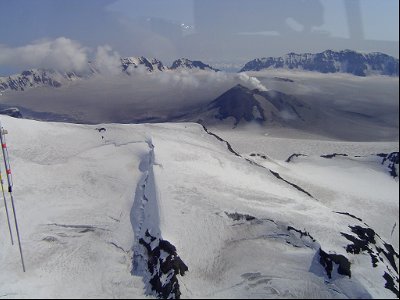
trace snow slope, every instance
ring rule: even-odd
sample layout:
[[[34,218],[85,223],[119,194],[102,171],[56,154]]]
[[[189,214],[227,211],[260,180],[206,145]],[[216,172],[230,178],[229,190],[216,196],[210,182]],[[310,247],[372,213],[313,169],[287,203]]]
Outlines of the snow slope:
[[[398,242],[391,247],[384,227],[375,228],[366,212],[363,222],[351,216],[334,212],[336,202],[351,208],[353,198],[343,197],[336,201],[322,191],[331,187],[325,182],[318,182],[314,176],[304,177],[301,159],[289,167],[278,161],[264,167],[252,156],[240,155],[219,137],[197,124],[106,125],[96,126],[48,123],[2,117],[3,126],[9,131],[7,138],[14,175],[14,191],[27,269],[27,273],[22,273],[16,247],[11,247],[7,234],[5,213],[0,203],[0,295],[9,298],[55,297],[132,298],[156,295],[189,298],[243,297],[250,298],[314,298],[397,297],[385,285],[395,284],[393,290],[398,289]],[[382,169],[379,179],[385,183],[386,201],[379,201],[379,205],[390,208],[392,214],[377,217],[394,221],[398,220],[398,184]],[[345,249],[357,249],[357,239],[364,241],[369,250],[350,253]],[[322,172],[329,172],[316,157],[309,163]],[[356,205],[357,210],[370,210],[371,206]],[[369,164],[360,166],[364,172],[370,168]],[[371,262],[372,257],[376,257],[375,268]],[[285,168],[293,168],[294,172],[285,172]]]

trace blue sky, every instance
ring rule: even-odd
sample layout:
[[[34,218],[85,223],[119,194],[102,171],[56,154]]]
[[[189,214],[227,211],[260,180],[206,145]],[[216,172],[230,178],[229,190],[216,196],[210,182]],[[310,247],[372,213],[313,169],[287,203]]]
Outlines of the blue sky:
[[[51,41],[63,37],[79,44],[81,49],[86,49],[88,58],[93,56],[98,46],[108,45],[122,56],[139,56],[156,57],[168,63],[177,58],[184,57],[203,60],[207,62],[243,62],[257,57],[282,55],[288,52],[315,52],[330,49],[338,50],[346,48],[363,51],[380,51],[398,57],[399,17],[399,0],[393,0],[83,0],[0,0],[0,74],[15,68],[14,60],[18,62],[18,68],[24,68],[23,64],[13,55],[14,59],[7,59],[6,53],[26,53],[12,50],[43,41]]]

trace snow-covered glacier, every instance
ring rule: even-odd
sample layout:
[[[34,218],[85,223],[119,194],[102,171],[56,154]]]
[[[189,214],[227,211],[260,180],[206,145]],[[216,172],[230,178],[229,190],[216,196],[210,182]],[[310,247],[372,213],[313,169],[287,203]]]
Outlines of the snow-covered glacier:
[[[241,149],[239,142],[194,123],[122,125],[118,124],[82,125],[32,121],[2,116],[2,124],[9,132],[7,136],[14,179],[14,191],[27,272],[22,272],[17,247],[11,247],[2,200],[0,204],[0,297],[15,298],[180,298],[394,298],[398,297],[398,246],[399,190],[398,178],[392,176],[377,152],[399,152],[396,143],[358,143],[358,153],[349,153],[347,145],[306,140],[288,143],[278,139],[264,136],[261,143],[254,138],[254,145],[246,142],[248,149]],[[347,156],[322,157],[340,151],[347,151]],[[299,153],[303,155],[294,156],[287,162],[287,153]]]

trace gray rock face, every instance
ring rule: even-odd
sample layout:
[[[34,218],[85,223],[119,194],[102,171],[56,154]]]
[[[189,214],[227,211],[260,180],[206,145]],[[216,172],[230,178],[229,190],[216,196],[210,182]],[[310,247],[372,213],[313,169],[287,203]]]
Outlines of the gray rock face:
[[[198,61],[192,61],[188,59],[184,58],[180,58],[182,59],[175,60],[170,68],[171,70],[182,69],[194,69],[209,70],[217,72],[220,70],[214,68],[209,65],[202,63],[204,62]]]
[[[79,75],[72,72],[67,73],[63,73],[52,70],[42,69],[33,69],[24,71],[20,74],[13,75],[6,77],[0,77],[0,92],[6,90],[23,91],[28,88],[40,86],[48,86],[57,88],[61,86],[63,81],[71,81],[79,78]]]
[[[153,58],[154,59],[148,59],[142,56],[140,57],[132,57],[122,58],[121,61],[122,70],[128,73],[129,73],[129,68],[133,68],[135,69],[139,67],[139,66],[143,66],[150,72],[159,71],[163,71],[166,69],[163,64],[162,62],[157,59]]]
[[[32,69],[24,71],[19,74],[12,75],[5,77],[0,77],[0,92],[12,90],[15,91],[24,91],[29,88],[40,87],[52,87],[57,88],[62,86],[67,82],[81,79],[89,77],[97,73],[102,73],[96,66],[96,61],[88,62],[88,71],[84,73],[80,74],[72,72],[63,72],[47,69]],[[160,60],[154,58],[150,59],[142,56],[140,57],[128,57],[120,59],[121,65],[121,72],[130,76],[134,70],[139,68],[143,68],[148,72],[162,72],[168,70]],[[170,69],[172,70],[183,69],[198,69],[212,71],[220,71],[200,61],[191,61],[187,59],[180,59],[175,61]]]
[[[257,71],[265,69],[274,69],[278,68],[291,69],[298,69],[311,71],[315,71],[323,73],[347,73],[359,76],[367,76],[371,74],[375,74],[393,76],[399,76],[399,60],[391,56],[381,53],[371,53],[365,54],[349,50],[339,51],[339,52],[328,50],[321,53],[312,54],[308,53],[302,54],[290,53],[282,57],[272,57],[255,59],[247,63],[241,70],[241,72],[248,71]]]

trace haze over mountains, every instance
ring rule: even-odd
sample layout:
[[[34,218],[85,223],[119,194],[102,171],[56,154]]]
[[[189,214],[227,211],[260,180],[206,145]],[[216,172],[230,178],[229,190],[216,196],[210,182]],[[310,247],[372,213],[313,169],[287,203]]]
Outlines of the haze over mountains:
[[[381,56],[386,61],[391,60],[385,55],[372,54],[368,56],[347,51],[338,52],[326,51],[323,55],[327,59],[320,61],[315,58],[321,55],[294,56],[290,66],[296,69],[287,69],[275,64],[266,69],[236,73],[221,72],[201,62],[184,59],[177,60],[168,68],[159,60],[142,57],[112,58],[106,57],[102,60],[89,62],[87,72],[65,72],[41,69],[25,71],[20,74],[0,78],[0,108],[4,113],[42,120],[87,123],[117,122],[128,123],[186,121],[199,122],[208,126],[226,126],[234,128],[252,124],[266,128],[294,128],[315,134],[357,140],[384,140],[398,138],[398,76],[378,76],[373,72],[366,76],[356,76],[344,73],[322,73],[317,71],[323,62],[326,66],[332,65],[331,58],[344,57],[374,57],[377,62]],[[350,65],[361,70],[366,66],[364,60],[354,59]],[[314,67],[314,72],[301,70],[306,62]],[[341,65],[339,59],[334,64]],[[257,70],[263,66],[258,65]]]
[[[254,71],[258,71],[268,69],[294,69],[321,72],[322,73],[349,73],[358,76],[378,75],[399,76],[399,60],[395,58],[382,53],[374,53],[364,54],[349,50],[337,51],[328,50],[321,53],[313,54],[308,53],[304,54],[300,54],[290,53],[282,57],[255,59],[247,63],[239,72]],[[102,72],[97,65],[101,65],[102,62],[100,58],[98,62],[94,61],[89,63],[89,70],[85,72],[65,72],[48,69],[35,69],[27,70],[19,74],[11,75],[7,77],[0,77],[0,92],[10,89],[13,90],[23,90],[26,88],[37,86],[46,86],[57,87],[61,86],[63,81],[69,81],[88,76],[94,73],[98,73]],[[155,58],[150,59],[143,57],[128,57],[119,59],[115,64],[121,71],[129,75],[135,69],[142,68],[150,72],[173,70],[191,70],[196,69],[203,70],[220,71],[200,61],[194,61],[184,58],[179,59],[174,61],[170,67],[165,66],[161,61]]]

